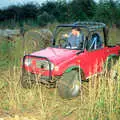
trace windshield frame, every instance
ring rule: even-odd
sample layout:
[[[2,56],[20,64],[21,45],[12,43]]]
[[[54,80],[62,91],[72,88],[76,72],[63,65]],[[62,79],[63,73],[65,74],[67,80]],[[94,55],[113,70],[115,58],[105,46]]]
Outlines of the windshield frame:
[[[57,33],[56,35],[58,28],[63,27],[79,27],[87,30],[88,33],[85,37],[83,45],[83,50],[86,46],[84,45],[86,44],[86,40],[88,39],[91,32],[94,32],[98,30],[98,29],[102,29],[104,36],[104,42],[105,46],[107,46],[108,36],[107,31],[106,33],[107,29],[105,24],[101,22],[97,22],[83,21],[80,22],[79,20],[78,22],[76,22],[72,24],[63,24],[57,25],[55,29],[53,35],[53,39],[52,44],[55,48],[56,42],[56,37]]]
[[[58,33],[57,33],[59,28],[68,28],[72,29],[72,27],[80,27],[82,29],[86,29],[88,33],[89,36],[89,31],[87,27],[85,26],[80,26],[74,25],[74,26],[69,24],[67,25],[63,24],[65,25],[58,25],[55,30],[53,34],[54,38],[53,39],[53,47],[57,46],[56,45],[56,40]],[[65,48],[64,49],[77,50],[83,50],[85,47],[86,35],[85,38],[83,41],[83,45],[81,49],[77,48],[72,49],[70,48]],[[63,47],[61,47],[62,48],[63,50]]]

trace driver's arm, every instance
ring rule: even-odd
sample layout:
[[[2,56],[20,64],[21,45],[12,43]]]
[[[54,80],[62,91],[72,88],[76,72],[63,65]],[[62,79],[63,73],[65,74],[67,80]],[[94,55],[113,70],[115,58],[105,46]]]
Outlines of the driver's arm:
[[[68,34],[64,34],[63,36],[64,38],[68,38],[70,36]]]

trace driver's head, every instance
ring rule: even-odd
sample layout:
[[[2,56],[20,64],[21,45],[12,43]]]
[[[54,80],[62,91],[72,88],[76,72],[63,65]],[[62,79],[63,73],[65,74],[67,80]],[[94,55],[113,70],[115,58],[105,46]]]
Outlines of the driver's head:
[[[78,27],[72,27],[72,34],[76,36],[80,34],[80,28]]]

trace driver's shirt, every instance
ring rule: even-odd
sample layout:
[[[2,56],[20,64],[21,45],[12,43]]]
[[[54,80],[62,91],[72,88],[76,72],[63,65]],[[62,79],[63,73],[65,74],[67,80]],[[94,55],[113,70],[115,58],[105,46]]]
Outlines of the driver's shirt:
[[[72,34],[70,34],[68,38],[68,43],[70,43],[71,47],[79,47],[80,44],[83,40],[83,35],[81,34],[79,34],[76,36]]]

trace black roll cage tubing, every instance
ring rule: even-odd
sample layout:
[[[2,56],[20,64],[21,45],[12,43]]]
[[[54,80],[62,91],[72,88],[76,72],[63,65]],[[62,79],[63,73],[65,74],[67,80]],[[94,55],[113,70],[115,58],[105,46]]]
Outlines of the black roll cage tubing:
[[[53,46],[55,46],[56,40],[55,41],[56,36],[56,32],[58,28],[63,27],[79,27],[84,28],[88,31],[88,35],[85,37],[89,37],[90,33],[93,32],[94,32],[99,29],[103,29],[104,43],[105,46],[107,46],[107,38],[106,25],[104,23],[96,22],[75,22],[77,23],[69,24],[63,24],[56,26],[56,30],[55,28],[53,35],[54,36],[53,41]],[[86,40],[86,38],[84,41],[84,45]],[[83,47],[84,50],[85,46],[85,44]]]
[[[46,57],[40,56],[29,55],[25,55],[23,58],[23,68],[25,68],[25,63],[24,65],[25,61],[25,58],[27,57],[31,57],[35,58],[33,57],[37,58],[41,58],[47,60],[49,65],[49,80],[52,80],[52,75],[51,64],[50,60]]]

